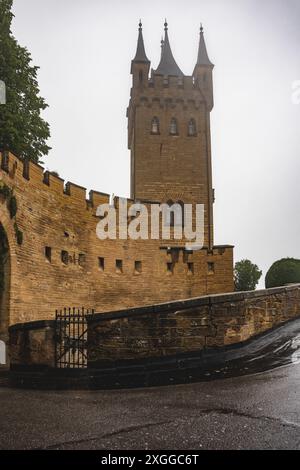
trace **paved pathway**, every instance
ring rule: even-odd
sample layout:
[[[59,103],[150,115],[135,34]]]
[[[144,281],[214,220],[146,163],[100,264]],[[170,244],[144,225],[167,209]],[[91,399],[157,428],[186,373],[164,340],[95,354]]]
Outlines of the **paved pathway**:
[[[0,386],[0,449],[9,449],[179,449],[300,449],[300,364],[293,364],[259,374],[185,385],[144,389],[107,391],[62,391],[56,392],[7,389],[2,378]]]

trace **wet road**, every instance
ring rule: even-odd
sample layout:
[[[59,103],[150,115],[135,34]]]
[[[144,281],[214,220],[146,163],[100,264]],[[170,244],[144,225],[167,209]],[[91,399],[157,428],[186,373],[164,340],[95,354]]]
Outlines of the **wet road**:
[[[57,392],[21,390],[13,390],[4,386],[0,387],[0,449],[173,449],[300,449],[300,364],[293,364],[258,374],[193,384],[134,390],[96,391],[63,391]]]
[[[300,319],[278,329],[261,338],[256,339],[241,348],[222,355],[223,367],[212,369],[202,377],[203,382],[143,389],[102,391],[41,391],[12,389],[7,386],[5,378],[0,376],[0,449],[168,449],[173,450],[196,449],[300,449]]]

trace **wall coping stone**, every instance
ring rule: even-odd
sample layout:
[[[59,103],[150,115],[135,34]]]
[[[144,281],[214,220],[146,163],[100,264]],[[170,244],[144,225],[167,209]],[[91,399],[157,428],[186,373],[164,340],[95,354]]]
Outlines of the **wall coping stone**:
[[[182,310],[205,305],[210,306],[221,303],[231,303],[241,301],[266,297],[277,294],[298,290],[300,289],[300,284],[296,284],[291,286],[284,286],[275,288],[258,290],[259,291],[239,292],[235,292],[227,294],[217,294],[182,300],[140,307],[101,313],[96,313],[87,317],[88,323],[94,323],[96,322],[135,316],[135,315],[144,316],[142,315],[157,314],[167,312],[175,312],[178,310]]]
[[[285,292],[292,292],[300,289],[300,284],[294,284],[275,288],[265,289],[254,291],[236,292],[225,294],[217,294],[187,299],[180,300],[153,305],[100,313],[95,313],[86,317],[89,324],[110,320],[136,316],[137,315],[142,316],[154,314],[173,312],[203,306],[210,306],[222,303],[229,303],[267,297]],[[47,328],[54,328],[55,324],[55,320],[40,320],[14,324],[9,327],[10,332],[18,330],[30,330]]]
[[[11,332],[19,330],[32,330],[49,328],[53,328],[55,325],[55,320],[37,320],[39,321],[34,321],[22,323],[15,324],[10,326],[9,328],[9,332]]]

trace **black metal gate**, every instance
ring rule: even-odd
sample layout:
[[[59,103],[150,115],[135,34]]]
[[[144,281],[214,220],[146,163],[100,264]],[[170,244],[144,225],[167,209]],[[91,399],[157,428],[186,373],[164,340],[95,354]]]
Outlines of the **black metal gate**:
[[[64,309],[56,312],[56,368],[87,368],[87,315],[93,314],[94,311],[85,310],[84,308],[79,309],[75,308],[64,308]]]

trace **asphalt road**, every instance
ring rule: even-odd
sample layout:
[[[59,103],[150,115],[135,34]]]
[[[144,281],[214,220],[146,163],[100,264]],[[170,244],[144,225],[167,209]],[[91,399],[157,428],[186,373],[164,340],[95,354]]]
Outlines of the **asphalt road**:
[[[105,391],[37,391],[10,389],[3,382],[0,388],[0,449],[147,449],[151,450],[166,449],[174,450],[195,449],[300,449],[300,364],[292,364],[259,374],[211,381],[193,384],[144,389]]]

